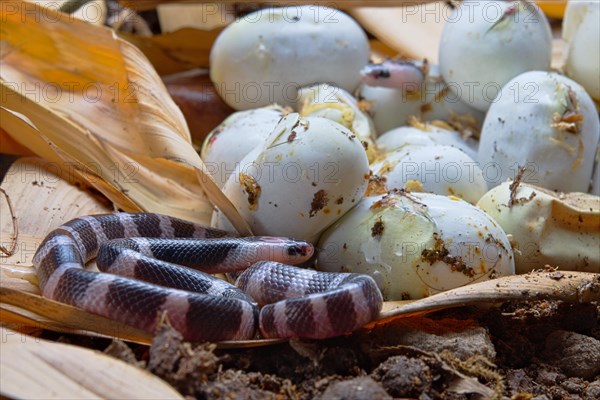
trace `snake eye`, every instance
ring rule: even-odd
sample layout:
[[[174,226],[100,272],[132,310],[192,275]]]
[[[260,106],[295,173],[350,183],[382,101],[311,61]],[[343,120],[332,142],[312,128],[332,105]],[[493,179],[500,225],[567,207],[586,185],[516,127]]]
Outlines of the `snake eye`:
[[[289,246],[287,250],[287,254],[290,256],[305,256],[309,254],[309,250],[310,246],[306,245],[291,245],[293,246]]]

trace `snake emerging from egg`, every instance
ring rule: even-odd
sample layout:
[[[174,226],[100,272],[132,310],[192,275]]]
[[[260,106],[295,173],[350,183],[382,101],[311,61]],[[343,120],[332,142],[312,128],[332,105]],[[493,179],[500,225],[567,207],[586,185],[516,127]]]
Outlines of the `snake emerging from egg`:
[[[86,310],[149,332],[154,331],[162,314],[166,313],[170,324],[188,340],[200,341],[248,340],[257,338],[258,331],[263,338],[327,338],[350,332],[377,318],[383,302],[382,296],[373,278],[364,274],[319,272],[288,265],[303,263],[313,256],[314,248],[309,242],[279,237],[233,237],[230,233],[168,216],[150,213],[117,213],[78,217],[50,232],[39,247],[33,259],[42,296]],[[241,271],[234,285],[210,274],[234,273]],[[94,257],[101,273],[86,270],[84,265]]]

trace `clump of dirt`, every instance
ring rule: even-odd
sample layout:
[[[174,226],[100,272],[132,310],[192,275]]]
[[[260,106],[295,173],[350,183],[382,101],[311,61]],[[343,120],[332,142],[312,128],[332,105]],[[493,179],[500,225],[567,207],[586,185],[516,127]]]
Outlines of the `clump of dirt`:
[[[452,399],[494,398],[519,399],[570,399],[595,400],[600,398],[600,363],[598,359],[600,339],[600,307],[596,304],[568,304],[559,302],[538,301],[520,304],[510,303],[497,307],[456,309],[437,312],[424,317],[401,318],[348,335],[321,341],[298,340],[266,347],[235,349],[219,349],[213,344],[193,344],[183,341],[179,334],[167,326],[161,327],[152,346],[127,345],[121,342],[109,345],[108,353],[138,366],[143,366],[171,384],[187,398],[210,399],[230,398],[261,399],[382,399],[399,398]]]

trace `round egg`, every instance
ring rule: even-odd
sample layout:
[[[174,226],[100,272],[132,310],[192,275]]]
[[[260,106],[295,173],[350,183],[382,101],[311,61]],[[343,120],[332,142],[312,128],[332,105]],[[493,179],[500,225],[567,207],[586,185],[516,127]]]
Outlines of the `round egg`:
[[[478,157],[483,169],[487,169],[486,179],[491,188],[516,175],[521,168],[526,168],[521,180],[549,189],[568,192],[587,192],[592,174],[595,155],[600,133],[600,124],[594,102],[581,86],[570,79],[556,73],[535,71],[520,75],[512,80],[503,88],[487,114],[481,134]]]
[[[241,160],[255,147],[264,143],[286,111],[278,106],[269,106],[256,109],[237,112],[227,118],[208,135],[204,142],[201,152],[201,157],[211,175],[219,186],[222,187]]]
[[[327,118],[336,122],[351,130],[364,144],[370,162],[374,160],[378,153],[375,145],[376,135],[375,129],[371,118],[364,112],[360,108],[356,99],[343,89],[327,84],[321,84],[304,88],[299,90],[299,101],[300,107],[299,112],[301,116],[306,117],[310,116]]]
[[[371,166],[373,173],[381,177],[385,177],[385,184],[388,189],[408,189],[415,186],[416,181],[421,191],[443,195],[452,195],[474,204],[487,190],[487,185],[482,172],[477,163],[465,153],[455,147],[439,145],[408,145],[387,153],[384,159],[379,161]]]
[[[359,204],[323,233],[319,241],[317,268],[324,271],[365,273],[371,275],[379,286],[386,300],[416,299],[471,283],[515,273],[511,246],[503,230],[483,211],[468,203],[456,198],[424,193],[391,193],[386,195],[364,198]]]
[[[378,138],[376,142],[381,150],[389,152],[407,145],[444,145],[454,147],[462,151],[470,157],[476,160],[477,152],[477,142],[472,139],[464,140],[458,132],[444,129],[439,127],[427,124],[422,124],[415,126],[405,126],[394,129],[387,132]]]
[[[465,0],[456,7],[448,17],[442,33],[439,51],[439,61],[442,75],[450,88],[461,100],[482,111],[486,111],[502,88],[509,80],[522,73],[533,70],[549,70],[552,52],[552,36],[550,26],[545,16],[534,3],[529,1]]]
[[[600,1],[568,1],[563,22],[563,38],[567,43],[568,49],[564,68],[566,75],[581,84],[596,101],[600,101]]]
[[[478,206],[492,216],[511,238],[515,252],[516,273],[524,273],[543,268],[546,264],[564,270],[573,270],[600,273],[600,197],[582,193],[557,193],[538,187],[524,183],[514,187],[511,182],[505,182],[486,193],[479,201]]]
[[[369,60],[369,43],[366,35],[358,23],[346,14],[334,8],[311,5],[261,9],[245,16],[225,28],[212,46],[210,57],[210,76],[218,92],[227,104],[238,110],[260,107],[273,103],[291,106],[296,106],[298,88],[319,83],[330,83],[352,93],[360,81],[360,70]]]
[[[364,84],[359,87],[358,96],[363,102],[372,117],[376,130],[380,134],[407,124],[410,116],[416,116],[423,121],[444,120],[451,121],[455,124],[460,124],[465,129],[478,133],[484,118],[483,113],[460,100],[455,93],[451,92],[441,76],[437,65],[429,65],[425,69],[420,61],[414,63],[426,71],[425,82],[420,89],[409,92],[400,88],[396,89],[381,87],[369,86]]]
[[[256,235],[287,236],[315,242],[322,231],[360,201],[366,190],[369,178],[369,168],[367,156],[363,145],[353,133],[338,123],[319,117],[301,117],[294,112],[283,118],[263,145],[252,150],[242,161],[223,187],[223,191],[236,207]],[[213,225],[230,231],[231,227],[220,212],[213,214]]]

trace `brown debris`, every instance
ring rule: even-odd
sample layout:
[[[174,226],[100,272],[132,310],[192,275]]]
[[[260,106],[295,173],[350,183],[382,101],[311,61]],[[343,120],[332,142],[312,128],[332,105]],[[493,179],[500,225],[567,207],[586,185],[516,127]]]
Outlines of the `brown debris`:
[[[247,199],[249,206],[249,210],[256,210],[258,206],[258,201],[261,192],[261,188],[253,176],[242,173],[239,174],[240,183],[243,187],[244,191],[247,195]]]
[[[510,208],[514,205],[519,204],[519,205],[524,204],[532,200],[537,195],[536,192],[532,192],[528,198],[523,197],[517,199],[516,194],[519,188],[525,173],[528,169],[525,167],[520,167],[513,181],[509,186],[510,192],[508,207]]]
[[[461,257],[455,256],[451,256],[443,241],[436,232],[433,234],[434,240],[434,249],[424,249],[421,253],[421,259],[427,262],[431,265],[438,261],[441,261],[451,266],[452,271],[460,272],[471,278],[475,276],[475,271],[464,262]]]
[[[372,227],[371,230],[371,236],[379,240],[384,232],[385,228],[385,226],[383,222],[382,217],[380,216]]]
[[[311,203],[311,208],[309,213],[309,217],[313,217],[329,203],[329,199],[325,190],[321,189],[314,194],[313,199]]]

